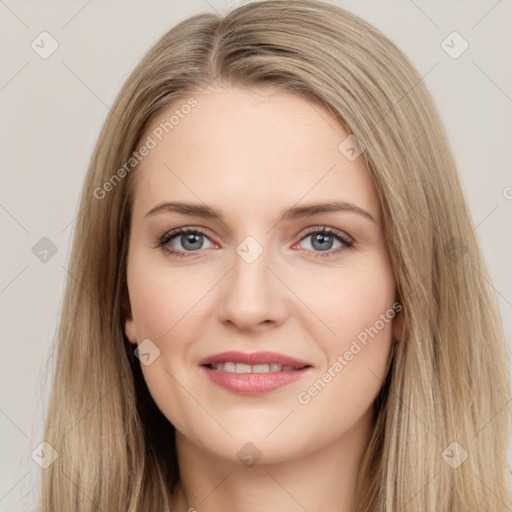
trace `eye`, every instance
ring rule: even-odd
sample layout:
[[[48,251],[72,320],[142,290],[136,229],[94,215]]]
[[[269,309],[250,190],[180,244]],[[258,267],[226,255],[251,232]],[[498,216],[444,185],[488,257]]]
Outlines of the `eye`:
[[[167,233],[157,240],[158,244],[165,252],[179,256],[190,256],[186,253],[192,253],[204,248],[204,240],[208,240],[212,245],[209,247],[215,246],[208,238],[205,232],[198,228],[178,228]]]
[[[157,239],[157,246],[162,248],[166,253],[182,257],[192,256],[194,252],[198,252],[202,249],[209,248],[216,246],[207,236],[205,232],[199,228],[185,227],[187,228],[178,228],[166,233]],[[329,257],[354,246],[354,242],[348,235],[328,227],[320,227],[309,230],[293,248],[298,248],[301,242],[310,239],[308,250],[312,251],[315,257]],[[211,245],[206,247],[203,245],[206,239]],[[338,247],[332,250],[335,243],[338,243]]]
[[[321,227],[308,231],[305,236],[301,240],[301,242],[310,239],[309,245],[315,256],[322,257],[330,257],[340,252],[353,247],[354,242],[348,235],[328,227]],[[337,249],[331,250],[336,242],[339,244]],[[295,249],[300,243],[294,246]]]

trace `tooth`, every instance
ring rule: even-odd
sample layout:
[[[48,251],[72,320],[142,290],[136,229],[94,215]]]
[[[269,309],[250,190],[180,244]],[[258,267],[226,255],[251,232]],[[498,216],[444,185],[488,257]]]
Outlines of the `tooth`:
[[[252,365],[251,373],[266,373],[270,371],[270,365],[268,364],[258,364],[256,365]]]
[[[275,363],[250,365],[242,363],[228,362],[223,363],[216,363],[212,365],[213,369],[220,371],[243,374],[254,373],[264,373],[286,371],[293,371],[297,369],[292,366],[284,366]]]
[[[251,373],[251,365],[246,364],[242,363],[236,363],[236,373]]]
[[[235,363],[231,362],[226,362],[225,364],[224,362],[224,366],[223,370],[226,372],[236,373],[236,367]]]

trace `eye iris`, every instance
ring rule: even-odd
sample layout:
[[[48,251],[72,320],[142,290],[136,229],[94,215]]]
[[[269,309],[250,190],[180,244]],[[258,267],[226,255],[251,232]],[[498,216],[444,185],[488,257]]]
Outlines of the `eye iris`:
[[[202,244],[202,240],[201,239],[202,235],[198,234],[191,233],[187,233],[187,234],[182,235],[181,240],[182,244],[185,249],[194,250],[201,248]],[[198,246],[194,246],[194,244],[199,244]],[[191,246],[187,244],[192,244],[192,246]]]
[[[332,246],[333,239],[332,235],[318,233],[314,235],[312,245],[315,249],[317,249],[321,250],[321,251],[330,249]],[[314,246],[317,241],[320,245],[318,246]]]

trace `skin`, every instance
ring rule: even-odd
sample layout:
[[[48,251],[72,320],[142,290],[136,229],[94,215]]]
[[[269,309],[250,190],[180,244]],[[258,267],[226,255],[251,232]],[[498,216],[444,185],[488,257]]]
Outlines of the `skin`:
[[[372,427],[372,406],[385,376],[393,337],[398,338],[397,319],[389,321],[308,404],[299,403],[298,394],[308,390],[349,349],[353,340],[391,307],[396,299],[396,286],[383,235],[381,211],[376,189],[362,156],[351,162],[337,147],[349,134],[326,109],[297,95],[266,87],[247,89],[216,85],[193,95],[199,104],[138,164],[127,268],[130,309],[125,322],[126,337],[135,344],[150,338],[161,354],[142,370],[150,392],[161,411],[176,428],[181,479],[177,493],[172,497],[173,510],[226,511],[326,511],[351,512],[356,502],[356,473]],[[260,396],[241,396],[212,384],[197,363],[204,357],[229,350],[248,352],[270,350],[308,361],[314,367],[306,378]],[[282,209],[330,201],[344,201],[367,211],[375,221],[353,211],[331,212],[277,222]],[[225,221],[169,212],[145,216],[154,206],[167,201],[183,201],[208,205],[221,211]],[[189,256],[172,256],[156,242],[173,228],[198,227],[207,232],[191,250],[186,238],[178,234],[166,245]],[[307,228],[330,228],[355,241],[351,248],[334,238],[323,252]],[[254,238],[264,251],[250,264],[235,251],[248,235]],[[191,94],[154,118],[143,140],[189,98]],[[256,446],[245,449],[261,457],[253,467],[242,463],[237,453],[249,442]]]

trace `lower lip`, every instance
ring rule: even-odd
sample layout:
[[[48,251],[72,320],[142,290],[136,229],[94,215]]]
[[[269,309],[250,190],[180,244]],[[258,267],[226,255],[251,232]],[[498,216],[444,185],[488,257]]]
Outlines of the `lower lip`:
[[[311,367],[290,371],[286,371],[263,373],[250,373],[242,374],[231,372],[219,371],[205,366],[201,366],[211,381],[215,384],[234,393],[245,395],[258,395],[273,391],[299,380],[311,369]]]

